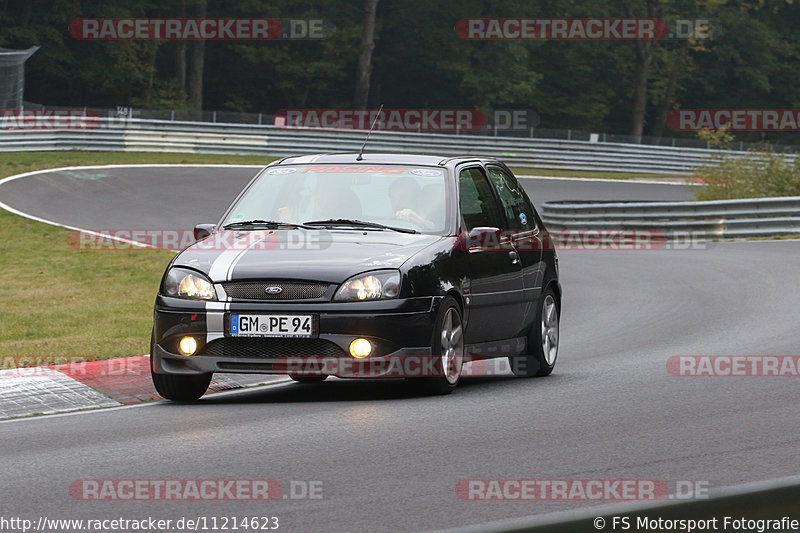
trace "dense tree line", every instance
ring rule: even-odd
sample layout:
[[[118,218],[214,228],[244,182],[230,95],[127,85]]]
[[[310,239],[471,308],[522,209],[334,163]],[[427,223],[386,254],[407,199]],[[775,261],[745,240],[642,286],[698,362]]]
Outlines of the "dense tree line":
[[[10,48],[42,47],[27,63],[26,100],[50,105],[198,109],[272,113],[283,108],[376,107],[381,103],[393,108],[520,108],[537,110],[543,127],[651,135],[675,135],[665,128],[665,113],[674,108],[800,108],[800,4],[791,0],[437,0],[79,0],[1,0],[0,5],[0,46]],[[330,34],[323,40],[225,41],[89,41],[74,39],[67,30],[72,19],[94,17],[204,17],[323,18]],[[526,40],[471,41],[460,38],[453,29],[459,19],[475,17],[642,17],[712,21],[712,38],[650,41]]]

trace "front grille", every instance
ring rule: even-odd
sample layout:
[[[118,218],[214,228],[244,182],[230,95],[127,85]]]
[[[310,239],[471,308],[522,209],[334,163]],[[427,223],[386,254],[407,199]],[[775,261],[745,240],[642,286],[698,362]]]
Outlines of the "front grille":
[[[321,298],[329,288],[329,284],[320,282],[306,281],[262,280],[250,280],[246,281],[236,281],[226,282],[222,284],[227,295],[234,299],[261,300],[296,300]],[[277,287],[282,290],[276,294],[268,293],[267,288]]]
[[[206,347],[203,355],[226,357],[261,358],[275,358],[285,356],[297,357],[306,356],[343,356],[347,354],[333,342],[322,339],[257,338],[239,337],[230,337],[213,340]]]

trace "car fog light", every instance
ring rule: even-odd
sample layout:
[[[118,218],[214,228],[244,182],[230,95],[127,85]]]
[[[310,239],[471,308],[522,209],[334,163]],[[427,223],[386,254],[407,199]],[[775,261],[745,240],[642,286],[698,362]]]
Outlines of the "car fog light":
[[[353,357],[359,358],[363,358],[369,356],[371,352],[372,348],[371,343],[367,339],[359,338],[352,341],[349,347],[350,353]]]
[[[180,341],[179,345],[179,349],[182,354],[187,355],[193,355],[197,350],[198,345],[196,340],[192,337],[183,337]]]

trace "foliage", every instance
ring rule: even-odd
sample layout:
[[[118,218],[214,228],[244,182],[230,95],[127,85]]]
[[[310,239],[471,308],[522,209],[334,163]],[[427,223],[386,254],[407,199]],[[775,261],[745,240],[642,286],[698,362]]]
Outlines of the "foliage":
[[[701,178],[705,186],[696,188],[695,200],[715,200],[747,198],[791,196],[800,196],[800,158],[793,159],[787,158],[785,154],[771,151],[770,147],[766,146],[756,150],[752,150],[745,156],[724,155],[720,158],[718,164],[710,164],[696,170],[694,175]]]
[[[435,2],[388,0],[378,4],[369,107],[417,108],[421,107],[497,109],[502,108],[535,109],[541,118],[540,127],[625,133],[631,130],[635,102],[645,90],[645,110],[640,119],[644,135],[691,135],[665,131],[664,115],[671,109],[796,108],[800,105],[800,3],[787,0],[586,0],[442,0]],[[79,41],[67,32],[70,21],[82,17],[176,17],[182,12],[192,16],[201,0],[30,0],[0,2],[0,46],[12,48],[42,47],[27,63],[26,100],[54,106],[119,106],[187,108],[186,80],[179,80],[178,59],[192,43],[169,41]],[[352,107],[364,0],[207,0],[207,17],[318,18],[335,29],[326,39],[314,41],[206,41],[202,101],[204,109],[272,113],[281,109]],[[482,17],[559,18],[648,16],[652,11],[668,21],[706,19],[712,21],[712,39],[669,40],[645,43],[632,41],[472,41],[460,39],[453,30],[458,19]],[[797,143],[797,133],[768,134],[770,142]],[[761,141],[761,134],[741,134],[741,141]]]

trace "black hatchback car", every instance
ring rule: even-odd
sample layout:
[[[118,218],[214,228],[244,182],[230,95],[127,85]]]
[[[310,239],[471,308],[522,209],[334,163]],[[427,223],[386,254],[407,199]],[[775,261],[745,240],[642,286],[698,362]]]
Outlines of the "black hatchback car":
[[[496,159],[385,154],[335,154],[291,157],[269,164],[251,181],[216,224],[195,227],[196,243],[179,253],[165,271],[155,306],[151,367],[155,389],[166,399],[189,401],[203,396],[214,372],[284,373],[301,382],[321,382],[327,377],[406,377],[433,393],[449,393],[457,384],[466,363],[485,358],[508,357],[514,374],[521,376],[544,376],[552,373],[558,351],[561,293],[556,252],[537,212],[508,167]]]

